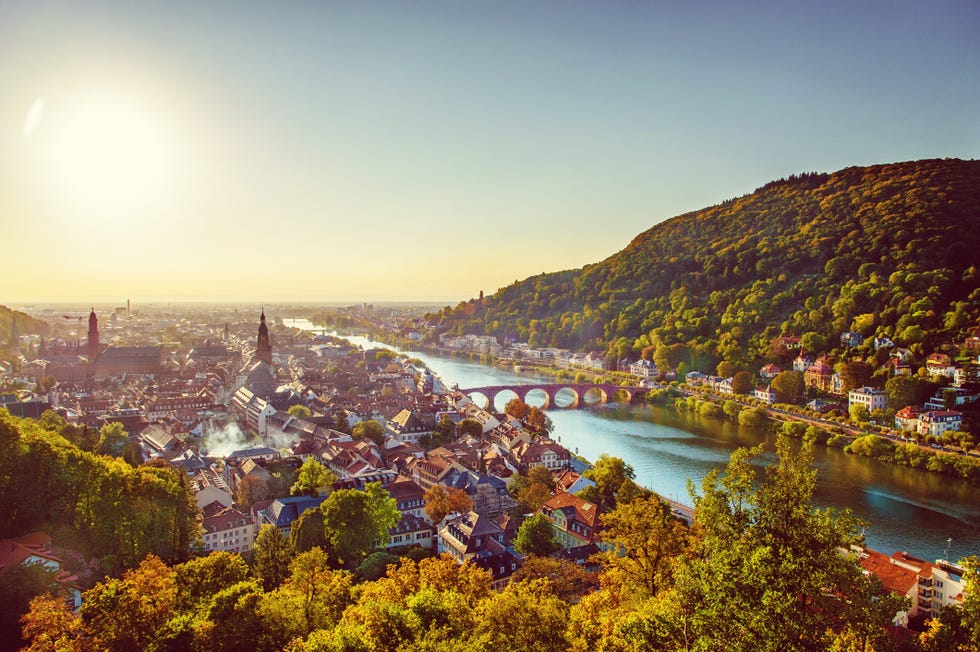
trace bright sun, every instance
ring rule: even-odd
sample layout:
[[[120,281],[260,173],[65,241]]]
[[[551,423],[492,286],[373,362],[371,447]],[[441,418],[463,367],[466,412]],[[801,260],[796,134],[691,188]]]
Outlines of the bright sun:
[[[118,95],[92,95],[65,99],[61,106],[51,101],[34,135],[40,184],[46,195],[64,210],[93,214],[106,221],[127,220],[139,221],[142,214],[155,209],[166,193],[173,170],[172,151],[173,144],[170,126],[146,104],[129,97]]]

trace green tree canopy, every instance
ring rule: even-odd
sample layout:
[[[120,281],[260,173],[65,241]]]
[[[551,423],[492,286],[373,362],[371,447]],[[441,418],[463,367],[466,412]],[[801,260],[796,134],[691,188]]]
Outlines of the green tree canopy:
[[[385,437],[385,431],[383,426],[378,422],[372,419],[359,422],[353,426],[350,434],[355,439],[362,439],[367,438],[374,442],[379,446],[383,445]]]
[[[551,523],[543,514],[537,514],[524,520],[519,529],[514,542],[515,549],[523,555],[547,556],[559,548]]]
[[[398,523],[401,517],[396,501],[377,483],[368,483],[363,491],[343,489],[333,492],[321,506],[327,538],[333,551],[347,568],[356,568],[367,554],[376,547],[385,545],[389,539],[389,529]]]
[[[281,584],[287,576],[292,553],[289,540],[281,530],[270,524],[262,525],[253,547],[253,572],[267,590],[273,590]]]
[[[680,621],[698,648],[797,650],[824,648],[827,631],[853,631],[866,640],[882,640],[889,622],[904,601],[886,592],[875,579],[866,577],[856,563],[839,549],[859,540],[859,523],[847,512],[812,507],[817,472],[812,468],[812,442],[805,441],[795,454],[788,439],[780,437],[777,442],[777,463],[760,472],[750,461],[762,448],[736,450],[724,474],[714,470],[704,478],[700,494],[691,489],[695,507],[694,528],[701,534],[689,561],[678,568],[676,586]]]
[[[327,492],[331,484],[337,480],[336,475],[315,458],[311,456],[306,459],[301,467],[296,481],[290,489],[290,495],[306,495],[310,496],[321,495]]]

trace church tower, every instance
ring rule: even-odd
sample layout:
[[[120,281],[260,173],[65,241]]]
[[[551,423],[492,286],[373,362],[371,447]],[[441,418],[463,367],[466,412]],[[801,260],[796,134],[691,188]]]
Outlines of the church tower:
[[[97,359],[100,353],[100,340],[98,328],[98,320],[93,307],[89,317],[89,321],[87,347],[88,358],[92,363]]]
[[[270,338],[263,309],[258,330],[256,358],[261,361],[271,365],[272,361],[272,351]]]

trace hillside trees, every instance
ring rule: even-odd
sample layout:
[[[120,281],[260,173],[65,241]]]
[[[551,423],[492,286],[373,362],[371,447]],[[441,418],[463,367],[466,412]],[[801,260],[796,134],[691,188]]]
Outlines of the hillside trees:
[[[734,645],[743,649],[815,649],[825,646],[826,631],[850,631],[869,641],[878,640],[903,600],[886,593],[874,579],[867,579],[852,559],[840,553],[839,548],[858,539],[858,522],[846,512],[814,508],[811,502],[817,476],[812,466],[812,442],[804,442],[799,452],[793,454],[788,439],[780,438],[777,444],[778,462],[761,473],[750,462],[760,449],[740,449],[734,453],[724,476],[714,471],[703,480],[701,492],[695,495],[695,529],[701,535],[690,561],[678,571],[677,597],[685,612],[680,617],[692,633],[707,647]],[[753,609],[741,609],[742,604],[753,604]]]
[[[526,342],[533,333],[536,345],[600,351],[618,355],[628,349],[656,362],[661,371],[674,371],[681,362],[707,373],[720,359],[742,364],[765,357],[773,334],[798,334],[807,353],[829,352],[838,347],[840,332],[853,328],[869,339],[857,352],[872,353],[870,338],[884,336],[920,355],[930,353],[941,341],[958,340],[980,316],[975,256],[980,240],[972,221],[980,202],[980,161],[926,160],[866,167],[772,182],[745,196],[667,220],[638,235],[624,250],[585,268],[535,276],[500,289],[475,310],[467,303],[432,314],[430,320],[451,333],[485,332],[489,324]]]
[[[147,554],[152,553],[169,562],[180,561],[187,557],[192,542],[200,538],[200,529],[196,519],[198,511],[186,474],[165,463],[146,464],[135,468],[121,459],[95,455],[81,450],[55,432],[43,428],[36,422],[12,417],[4,410],[0,410],[0,530],[6,528],[6,534],[15,535],[43,525],[65,525],[77,534],[77,543],[85,553],[100,558],[104,569],[113,572],[136,566]]]

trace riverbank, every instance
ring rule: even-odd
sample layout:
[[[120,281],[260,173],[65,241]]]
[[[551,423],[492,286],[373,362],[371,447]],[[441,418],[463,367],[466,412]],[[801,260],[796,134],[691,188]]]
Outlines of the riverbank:
[[[881,462],[958,478],[974,485],[980,485],[980,459],[968,455],[932,450],[911,441],[897,442],[878,433],[864,431],[851,427],[846,430],[839,424],[831,422],[822,422],[815,418],[766,407],[748,405],[729,396],[721,403],[689,393],[687,397],[664,402],[664,404],[677,410],[693,410],[704,416],[719,418],[728,418],[741,425],[752,427],[765,427],[769,425],[781,433],[797,439],[812,438],[819,445],[841,449],[850,454],[863,456]],[[747,410],[760,410],[766,413],[769,424],[763,423],[753,424],[757,419],[742,419]]]
[[[922,559],[959,558],[980,552],[980,489],[953,476],[923,472],[844,452],[841,448],[817,446],[814,463],[818,471],[815,505],[847,509],[869,526],[865,537],[869,546],[878,550],[908,550]],[[661,403],[612,403],[581,409],[549,410],[549,415],[555,425],[554,436],[564,447],[586,459],[597,459],[602,453],[621,458],[635,468],[637,482],[662,496],[683,503],[689,502],[688,482],[697,487],[708,473],[725,466],[734,450],[764,443],[767,451],[757,460],[764,465],[772,462],[776,433],[772,428],[748,428],[728,419],[707,418],[692,411],[680,412]],[[419,359],[451,385],[466,387],[518,384],[529,380],[510,368],[491,366],[460,357],[448,357],[419,351],[412,342],[398,351]],[[393,346],[360,336],[344,337],[361,347]],[[309,324],[302,330],[322,330]]]

